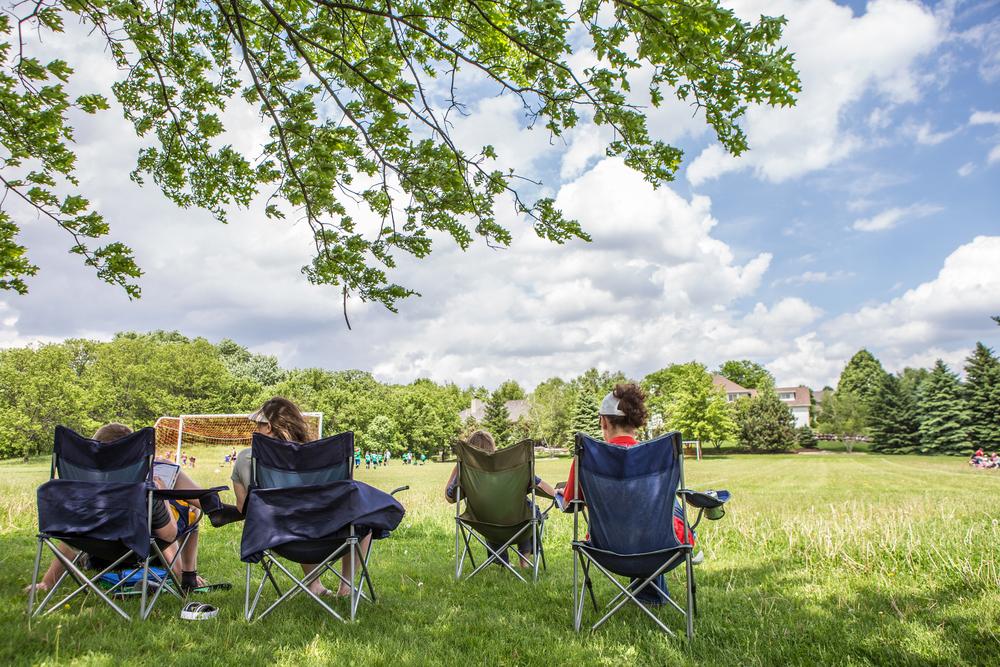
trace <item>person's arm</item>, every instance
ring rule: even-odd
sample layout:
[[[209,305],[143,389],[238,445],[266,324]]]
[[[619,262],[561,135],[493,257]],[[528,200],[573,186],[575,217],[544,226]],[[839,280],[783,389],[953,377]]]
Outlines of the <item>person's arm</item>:
[[[152,535],[163,542],[172,543],[177,539],[177,526],[175,521],[173,521],[165,501],[158,500],[154,498],[152,509]]]
[[[239,482],[235,481],[233,483],[233,489],[236,500],[236,508],[245,515],[244,506],[248,491],[246,487]]]
[[[446,501],[450,504],[454,504],[457,500],[457,477],[458,469],[457,464],[453,469],[445,488],[444,494]]]
[[[231,480],[233,483],[233,489],[236,499],[236,506],[239,511],[245,515],[245,503],[248,493],[249,484],[251,483],[251,449],[244,449],[238,453],[232,469]]]
[[[536,488],[549,496],[554,498],[556,494],[556,490],[549,484],[543,480],[536,477]]]

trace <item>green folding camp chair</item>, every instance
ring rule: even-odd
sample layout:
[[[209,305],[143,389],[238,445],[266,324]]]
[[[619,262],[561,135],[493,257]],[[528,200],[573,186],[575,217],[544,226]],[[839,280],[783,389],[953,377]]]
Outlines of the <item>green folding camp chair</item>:
[[[537,580],[539,567],[545,567],[542,539],[544,532],[544,522],[548,511],[535,511],[537,496],[535,487],[534,454],[535,440],[525,440],[510,447],[497,450],[492,454],[481,451],[464,442],[457,443],[454,448],[458,458],[458,485],[456,493],[456,580],[462,580],[465,560],[467,555],[473,569],[465,578],[472,578],[493,562],[500,563],[522,581],[527,581],[503,556],[514,545],[530,536],[532,547],[530,562],[533,580]],[[473,540],[477,541],[486,549],[487,559],[477,566],[472,550]]]

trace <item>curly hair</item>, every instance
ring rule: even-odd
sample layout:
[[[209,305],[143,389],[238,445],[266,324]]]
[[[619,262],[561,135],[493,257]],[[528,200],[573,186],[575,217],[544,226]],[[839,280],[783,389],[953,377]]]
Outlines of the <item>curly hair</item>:
[[[622,416],[604,415],[611,425],[617,428],[627,427],[639,429],[645,425],[648,414],[645,404],[645,395],[641,388],[635,383],[617,383],[612,393],[619,401],[618,408],[626,414]]]

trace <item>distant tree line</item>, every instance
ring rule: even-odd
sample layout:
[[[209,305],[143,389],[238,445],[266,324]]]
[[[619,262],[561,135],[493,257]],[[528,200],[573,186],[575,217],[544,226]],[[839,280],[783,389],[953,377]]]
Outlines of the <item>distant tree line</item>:
[[[25,457],[50,451],[54,427],[60,423],[87,434],[110,420],[136,427],[151,425],[162,415],[251,412],[270,396],[283,395],[297,402],[304,411],[323,411],[325,434],[352,429],[362,449],[433,454],[447,451],[453,441],[481,427],[491,430],[501,447],[529,437],[558,448],[569,448],[577,431],[600,436],[598,409],[601,398],[619,382],[638,381],[646,393],[650,418],[646,438],[674,430],[705,445],[733,444],[752,451],[778,451],[817,445],[811,428],[795,429],[792,413],[776,394],[774,378],[761,364],[746,360],[728,360],[715,371],[744,387],[756,390],[756,396],[730,402],[704,365],[696,362],[673,364],[633,381],[620,371],[588,370],[573,379],[548,378],[529,393],[511,379],[492,391],[482,386],[465,387],[422,379],[406,384],[384,384],[365,371],[282,368],[274,356],[256,354],[231,340],[214,343],[175,332],[156,331],[149,333],[122,332],[106,342],[81,339],[0,351],[0,458]],[[990,349],[980,343],[966,361],[964,383],[939,360],[933,369],[908,369],[889,375],[869,351],[861,349],[846,366],[835,390],[827,387],[814,411],[815,429],[830,433],[871,436],[874,450],[885,452],[967,454],[977,447],[1000,450],[1000,363]],[[475,397],[486,404],[482,422],[459,416]],[[508,401],[526,400],[527,406],[515,420],[507,409]]]
[[[862,349],[849,361],[841,375],[836,390],[826,387],[819,404],[816,419],[817,430],[838,434],[871,436],[872,450],[887,453],[951,454],[967,456],[979,448],[990,451],[1000,450],[1000,362],[992,350],[980,342],[965,360],[963,381],[939,358],[931,369],[907,367],[898,373],[888,373],[868,350]]]
[[[105,422],[116,421],[135,427],[152,425],[160,415],[251,412],[266,399],[279,394],[295,401],[305,411],[323,411],[325,434],[353,429],[360,447],[369,450],[411,451],[432,454],[450,443],[460,431],[459,411],[468,404],[471,395],[452,384],[439,384],[423,379],[405,385],[381,384],[367,372],[312,369],[284,370],[273,356],[255,354],[229,339],[215,345],[202,338],[190,339],[176,332],[157,331],[150,333],[120,333],[108,342],[74,339],[54,344],[0,350],[0,458],[25,457],[51,451],[54,427],[60,423],[88,435]]]

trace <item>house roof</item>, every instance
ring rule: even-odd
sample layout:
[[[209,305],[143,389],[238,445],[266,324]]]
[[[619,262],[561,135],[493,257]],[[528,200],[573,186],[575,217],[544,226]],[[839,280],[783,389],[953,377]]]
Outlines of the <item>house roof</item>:
[[[791,401],[785,401],[790,407],[807,407],[811,405],[811,390],[807,387],[803,385],[792,387],[777,387],[776,390],[779,394],[783,393],[794,392],[795,396]]]
[[[791,407],[803,407],[811,405],[811,390],[807,387],[803,385],[791,387],[775,387],[777,393],[794,393],[794,399],[783,401]],[[746,388],[738,384],[719,374],[712,374],[713,385],[721,388],[726,394],[744,394],[752,397],[758,393],[755,389]]]
[[[749,396],[753,396],[756,395],[756,390],[743,387],[723,376],[718,374],[712,374],[712,380],[714,385],[721,388],[726,393],[743,393]]]

